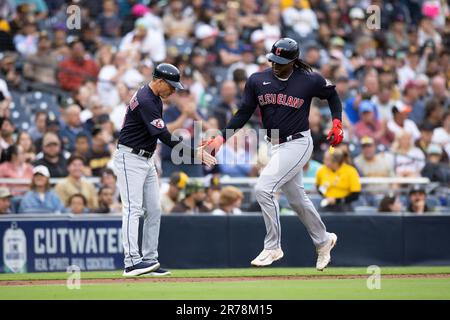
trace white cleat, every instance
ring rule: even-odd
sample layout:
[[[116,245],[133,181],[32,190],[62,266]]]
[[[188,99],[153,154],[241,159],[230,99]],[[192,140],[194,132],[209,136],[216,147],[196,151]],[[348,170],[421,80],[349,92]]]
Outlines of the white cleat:
[[[267,266],[271,265],[274,261],[280,260],[284,255],[283,251],[280,249],[275,249],[271,250],[265,249],[252,261],[251,260],[251,265],[260,267]]]
[[[329,234],[330,238],[330,241],[322,247],[321,248],[317,250],[318,256],[316,265],[316,269],[319,271],[323,271],[327,266],[330,263],[331,259],[330,253],[333,248],[336,244],[337,240],[337,238],[336,234],[332,233]]]

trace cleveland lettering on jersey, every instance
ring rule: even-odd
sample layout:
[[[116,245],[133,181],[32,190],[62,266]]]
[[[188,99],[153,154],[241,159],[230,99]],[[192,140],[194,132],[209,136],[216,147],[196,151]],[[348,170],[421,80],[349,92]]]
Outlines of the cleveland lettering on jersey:
[[[277,106],[286,106],[298,109],[299,108],[303,105],[304,101],[304,100],[299,98],[284,94],[265,94],[263,95],[259,95],[258,97],[259,107],[264,106],[269,104]]]

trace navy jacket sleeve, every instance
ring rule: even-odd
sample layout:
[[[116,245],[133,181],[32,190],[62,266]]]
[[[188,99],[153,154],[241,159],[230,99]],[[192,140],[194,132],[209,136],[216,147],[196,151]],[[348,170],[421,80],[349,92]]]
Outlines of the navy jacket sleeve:
[[[332,119],[338,119],[342,121],[342,104],[333,84],[318,73],[313,73],[315,80],[316,85],[315,86],[315,92],[314,96],[315,96],[321,99],[325,99],[328,101],[332,116]]]
[[[151,136],[156,136],[160,135],[163,131],[168,131],[166,126],[162,118],[162,112],[156,108],[152,108],[150,103],[147,103],[139,103],[138,109],[141,116]]]
[[[230,137],[226,137],[226,130],[231,129],[236,131],[244,126],[250,118],[254,112],[257,106],[257,102],[255,90],[254,86],[253,77],[250,77],[245,85],[243,97],[240,106],[238,110],[230,120],[226,126],[224,130],[222,130],[222,135],[225,139]]]

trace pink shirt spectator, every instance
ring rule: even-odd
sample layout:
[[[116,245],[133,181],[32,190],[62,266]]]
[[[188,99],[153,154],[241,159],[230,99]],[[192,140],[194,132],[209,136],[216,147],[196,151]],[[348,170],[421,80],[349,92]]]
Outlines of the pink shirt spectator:
[[[27,163],[25,163],[19,166],[14,165],[10,162],[5,162],[0,165],[0,178],[28,179],[31,179],[33,175],[33,169],[31,165]],[[6,183],[2,183],[1,185],[9,188],[13,196],[21,195],[28,190],[29,183],[23,184]]]

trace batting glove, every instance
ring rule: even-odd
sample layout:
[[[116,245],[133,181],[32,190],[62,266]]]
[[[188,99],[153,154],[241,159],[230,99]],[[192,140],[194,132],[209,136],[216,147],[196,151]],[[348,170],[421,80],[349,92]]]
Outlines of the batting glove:
[[[327,140],[331,140],[330,143],[331,146],[335,147],[337,146],[343,141],[344,135],[342,124],[342,122],[338,119],[334,119],[333,121],[333,125],[327,136]]]

